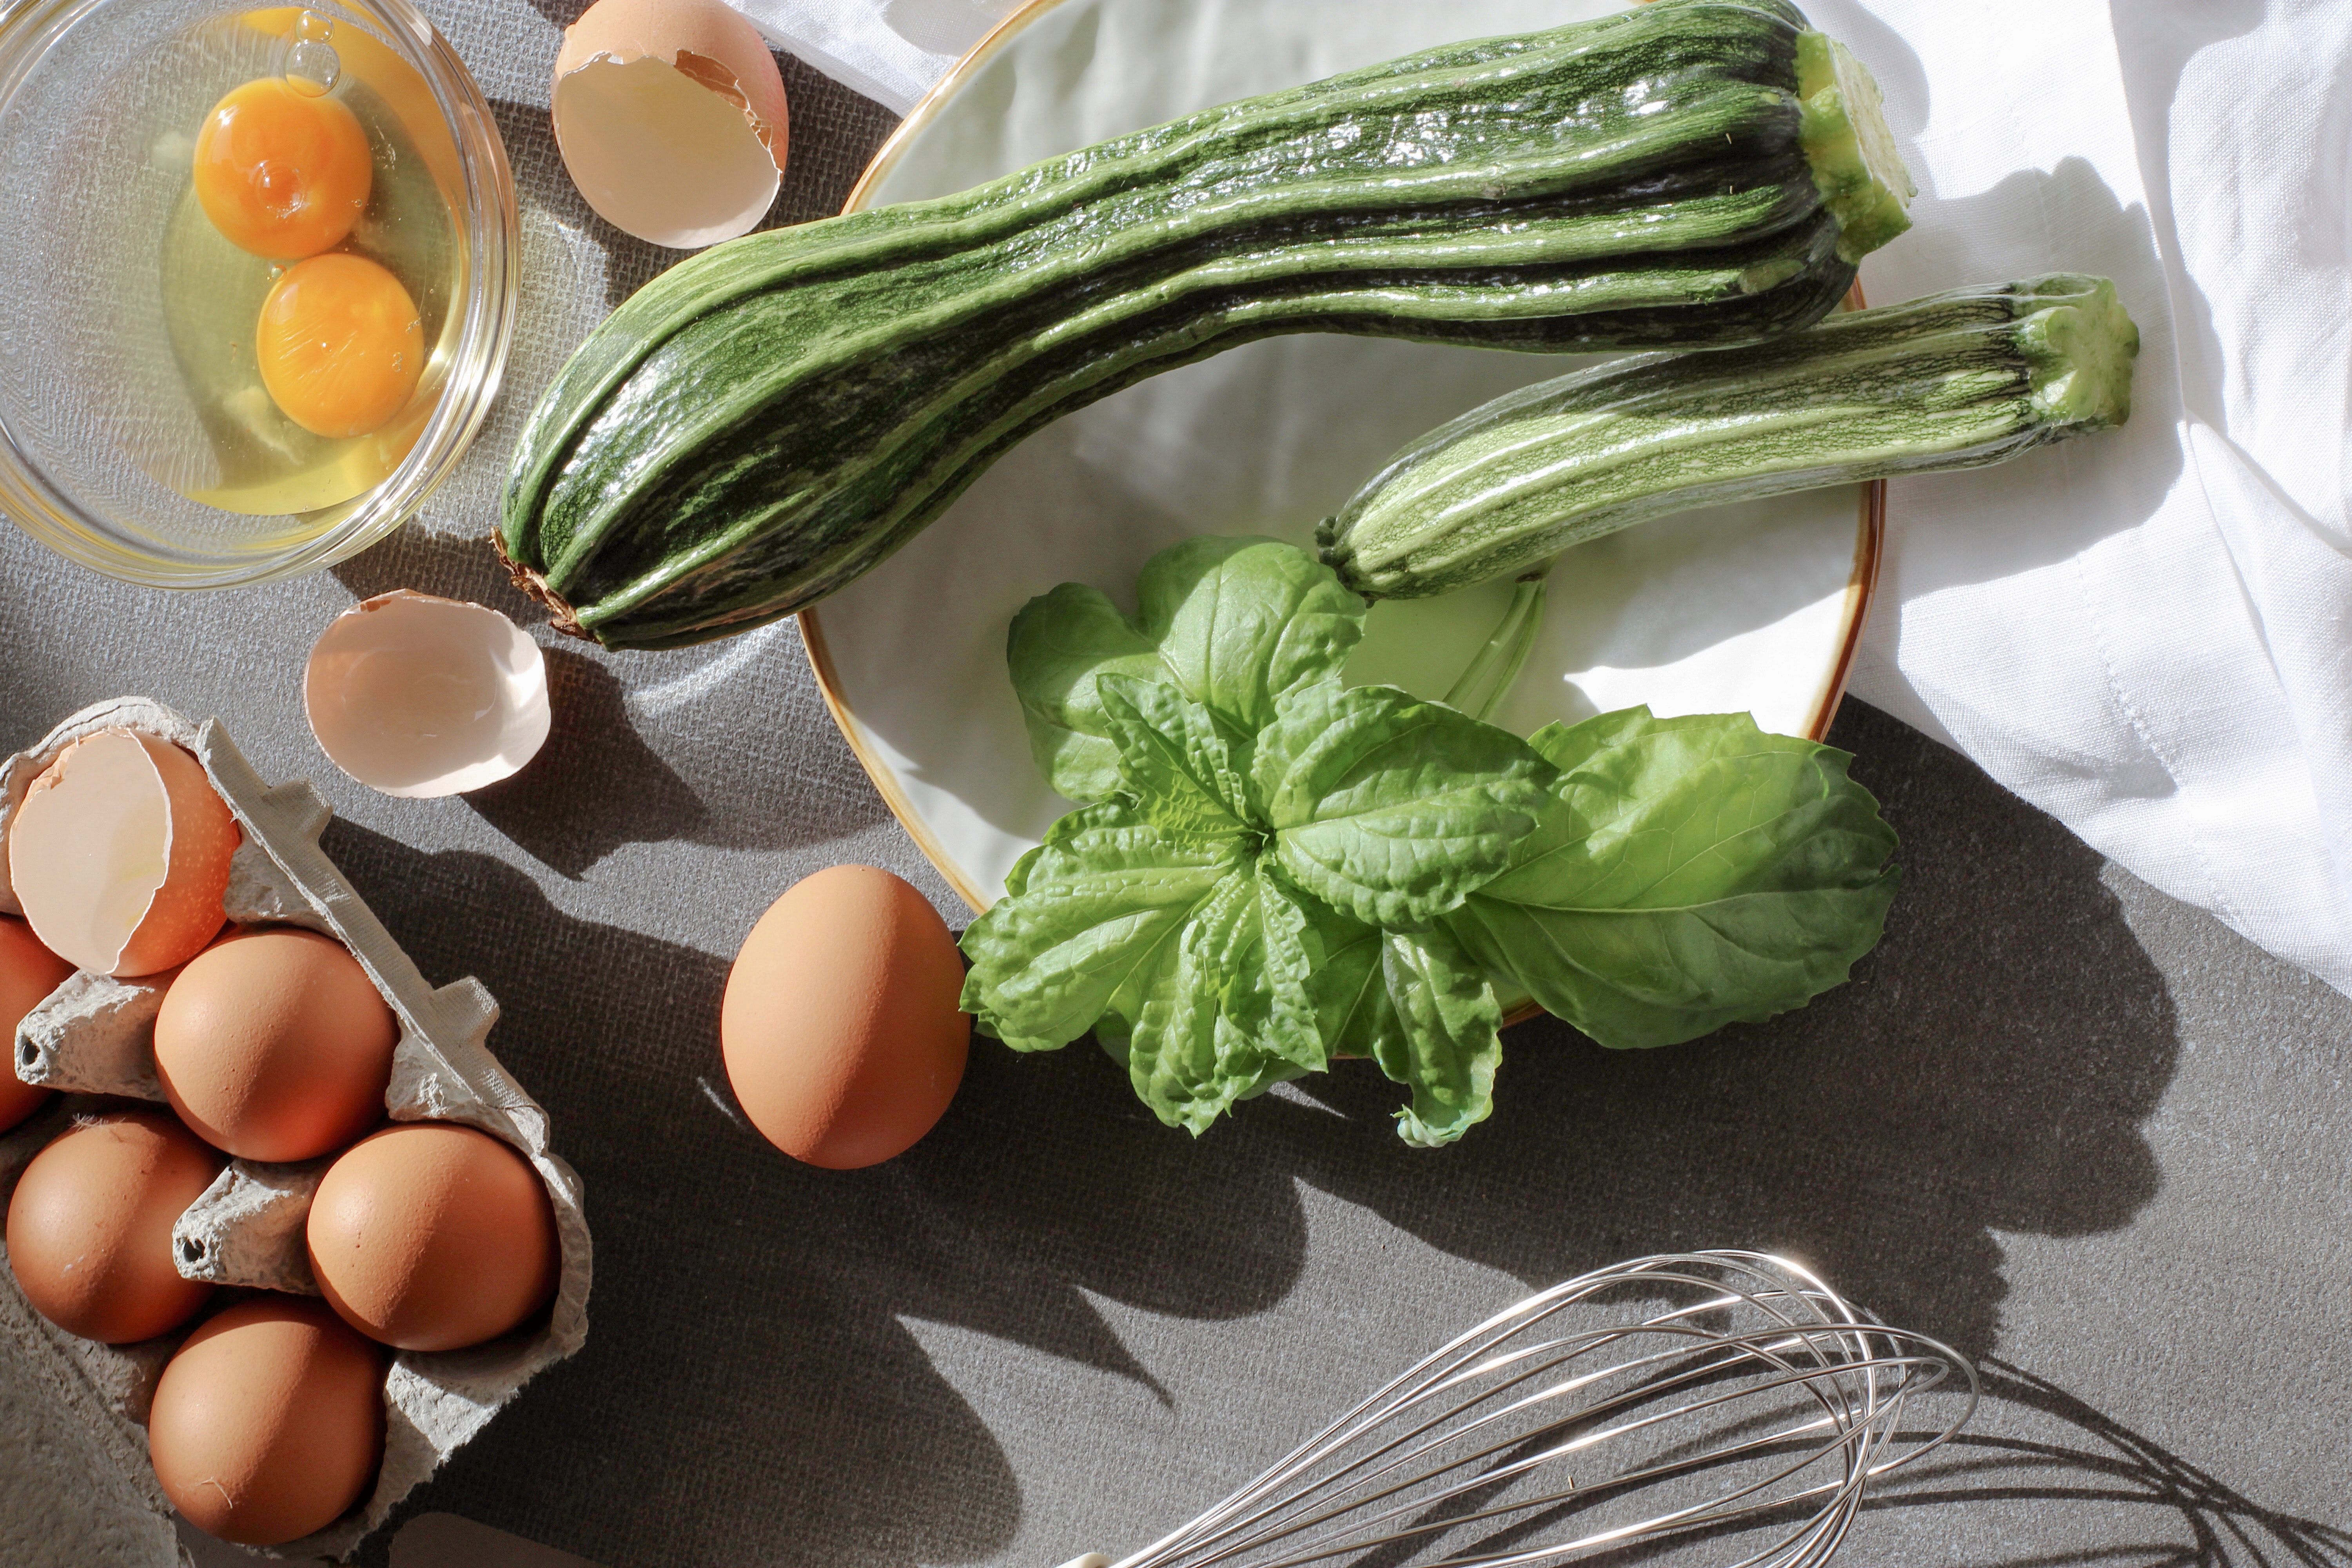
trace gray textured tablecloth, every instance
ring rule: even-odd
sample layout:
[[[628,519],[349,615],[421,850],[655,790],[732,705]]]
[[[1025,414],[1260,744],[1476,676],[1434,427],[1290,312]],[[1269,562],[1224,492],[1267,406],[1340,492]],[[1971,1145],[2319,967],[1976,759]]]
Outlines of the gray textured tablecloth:
[[[327,846],[435,982],[478,973],[505,1004],[494,1048],[553,1115],[556,1144],[584,1177],[598,1258],[588,1349],[537,1382],[404,1511],[453,1510],[610,1565],[1057,1563],[1085,1549],[1129,1550],[1179,1521],[1415,1356],[1528,1287],[1641,1251],[1727,1244],[1792,1250],[1866,1306],[1982,1357],[1990,1397],[1963,1446],[1861,1523],[1844,1559],[1859,1564],[2352,1563],[2351,1004],[2116,871],[1952,754],[1856,704],[1835,732],[1902,835],[1906,881],[1884,945],[1850,984],[1794,1016],[1656,1053],[1610,1055],[1549,1021],[1512,1031],[1494,1119],[1453,1152],[1410,1152],[1388,1130],[1389,1089],[1365,1063],[1252,1103],[1199,1143],[1158,1126],[1090,1047],[1024,1059],[979,1041],[963,1091],[936,1134],[898,1163],[849,1175],[795,1167],[727,1112],[713,1031],[728,958],[761,909],[802,874],[853,859],[907,874],[961,925],[964,913],[898,830],[827,721],[793,633],[677,654],[611,657],[551,637],[559,729],[544,757],[516,782],[461,800],[394,802],[343,780],[314,748],[299,711],[300,656],[352,598],[398,585],[484,600],[535,624],[479,542],[513,428],[577,330],[663,261],[592,218],[570,191],[543,121],[544,76],[574,0],[427,0],[494,100],[528,199],[536,311],[498,424],[423,523],[329,575],[252,592],[184,598],[98,580],[0,529],[0,752],[90,700],[137,691],[225,721],[266,777],[315,779],[339,815]],[[56,1564],[145,1564],[156,1549],[110,1491],[57,1472],[37,1393],[0,1372],[0,1510]],[[793,161],[778,222],[831,211],[890,123],[887,114],[788,60]]]

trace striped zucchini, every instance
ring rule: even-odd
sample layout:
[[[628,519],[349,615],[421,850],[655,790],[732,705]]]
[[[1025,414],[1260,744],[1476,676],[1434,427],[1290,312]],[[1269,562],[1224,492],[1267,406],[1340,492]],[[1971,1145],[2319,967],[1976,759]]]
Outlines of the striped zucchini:
[[[1828,319],[1806,331],[1748,347],[1640,357],[1525,388],[1477,408],[1406,447],[1318,531],[1322,555],[1349,586],[1370,597],[1421,597],[1531,568],[1571,546],[1630,525],[1696,508],[1895,475],[1988,466],[2044,443],[2125,423],[2138,333],[2106,279],[2057,274],[2003,285],[1967,289]]]
[[[1188,117],[1045,163],[970,192],[748,237],[681,264],[628,300],[583,345],[539,405],[515,454],[499,541],[519,583],[551,605],[558,626],[614,647],[672,647],[742,630],[809,605],[866,571],[941,512],[992,460],[1043,425],[1145,377],[1268,334],[1315,330],[1552,352],[1754,341],[1813,322],[1847,290],[1858,257],[1901,230],[1910,184],[1892,151],[1867,75],[1785,0],[1659,0],[1631,12],[1552,31],[1450,47]]]

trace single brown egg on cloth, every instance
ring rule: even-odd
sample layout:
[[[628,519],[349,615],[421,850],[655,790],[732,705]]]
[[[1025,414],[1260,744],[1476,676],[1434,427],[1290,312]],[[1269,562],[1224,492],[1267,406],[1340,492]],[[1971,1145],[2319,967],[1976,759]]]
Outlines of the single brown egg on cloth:
[[[551,1202],[538,1171],[517,1150],[487,1133],[457,1123],[426,1121],[388,1127],[354,1145],[331,1164],[316,1193],[306,1226],[312,1269],[329,1304],[351,1325],[380,1342],[413,1352],[447,1351],[477,1344],[509,1332],[546,1307],[555,1294],[562,1263]]]
[[[257,927],[230,933],[194,959],[170,982],[155,1022],[154,1048],[158,1075],[173,1109],[199,1136],[236,1157],[278,1163],[310,1159],[345,1145],[383,1120],[398,1029],[394,1016],[356,958],[339,941],[299,927]]]
[[[159,973],[189,961],[209,942],[226,921],[223,901],[241,830],[194,757],[169,742],[114,728],[73,742],[32,783],[10,828],[7,848],[10,885],[40,942],[80,970],[128,977]]]
[[[384,1441],[383,1353],[317,1300],[271,1293],[232,1305],[197,1328],[166,1366],[155,1390],[147,1430],[156,1479],[179,1513],[209,1535],[247,1546],[276,1546],[325,1529],[359,1501],[377,1471]]]
[[[15,1031],[25,1016],[42,1003],[74,972],[74,967],[42,945],[24,921],[0,916],[0,1048],[10,1052],[9,1070],[0,1073],[0,1133],[22,1124],[52,1096],[49,1089],[23,1082],[15,1073]]]
[[[129,1343],[165,1334],[195,1314],[213,1293],[211,1285],[181,1278],[174,1266],[173,1231],[179,1215],[203,1194],[226,1163],[223,1157],[165,1113],[139,1111],[103,1115],[80,1123],[49,1142],[23,1172],[8,1208],[6,1236],[10,1266],[26,1299],[45,1318],[71,1333],[110,1343]]]
[[[953,936],[926,899],[904,879],[870,866],[838,866],[795,883],[762,917],[745,941],[729,977],[720,1020],[722,1056],[737,1100],[759,1132],[792,1157],[820,1167],[851,1170],[889,1160],[913,1145],[936,1124],[953,1098],[966,1067],[971,1021],[959,1007],[964,970]]]

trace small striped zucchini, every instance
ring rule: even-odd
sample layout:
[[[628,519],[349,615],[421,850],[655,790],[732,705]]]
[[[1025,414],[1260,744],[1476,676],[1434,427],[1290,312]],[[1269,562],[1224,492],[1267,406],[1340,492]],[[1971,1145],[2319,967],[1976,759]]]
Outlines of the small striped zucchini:
[[[1885,477],[1993,465],[2041,444],[2121,425],[2127,417],[2138,332],[2106,279],[2056,274],[1832,317],[1805,331],[1748,347],[1637,357],[1525,388],[1477,408],[1407,447],[1318,531],[1321,554],[1349,586],[1370,597],[1422,597],[1532,568],[1570,547],[1628,526],[1691,509]]]

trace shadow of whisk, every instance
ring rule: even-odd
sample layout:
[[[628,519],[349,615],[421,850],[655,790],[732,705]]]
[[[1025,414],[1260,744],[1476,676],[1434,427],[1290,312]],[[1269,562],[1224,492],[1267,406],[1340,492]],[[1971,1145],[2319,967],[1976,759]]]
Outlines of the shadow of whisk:
[[[1979,1362],[1981,1395],[1974,1423],[1864,1494],[1855,1521],[1859,1563],[1872,1562],[1874,1550],[1893,1552],[1885,1561],[1912,1562],[1901,1537],[1960,1550],[1955,1528],[1969,1538],[1965,1560],[1982,1568],[2053,1568],[2080,1563],[2125,1568],[2352,1568],[2352,1530],[2269,1507],[2043,1378],[2005,1361]],[[1536,1479],[1523,1465],[1591,1424],[1601,1411],[1586,1409],[1488,1450],[1481,1466],[1495,1481],[1464,1487],[1407,1521],[1400,1538],[1319,1555],[1337,1568],[1398,1568],[1435,1562],[1455,1568],[1512,1561],[1612,1489],[1574,1486],[1529,1514],[1509,1506],[1515,1483]],[[1838,1544],[1788,1531],[1805,1513],[1802,1502],[1597,1549],[1612,1565],[1822,1562]],[[1767,1440],[1724,1450],[1744,1458],[1805,1449]],[[1936,1433],[1906,1420],[1892,1438],[1897,1448],[1923,1443]],[[1701,1376],[1684,1387],[1703,1392],[1717,1380]],[[1986,1552],[1984,1536],[2011,1542]],[[2012,1522],[1997,1512],[2004,1508],[2021,1510]],[[1719,1441],[1741,1423],[1712,1434]]]
[[[1988,1357],[1979,1362],[1984,1408],[1977,1429],[1962,1432],[1896,1484],[1865,1500],[1864,1512],[2002,1503],[2139,1505],[2162,1511],[2165,1523],[2179,1522],[2182,1537],[2108,1543],[2063,1552],[2030,1552],[1987,1564],[1985,1568],[2057,1568],[2058,1564],[2105,1563],[2140,1568],[2352,1568],[2352,1530],[2269,1508],[2147,1436],[2105,1415],[2054,1384],[2011,1363]],[[2080,1441],[2042,1440],[1992,1432],[2009,1407],[2040,1414],[2080,1433]]]

